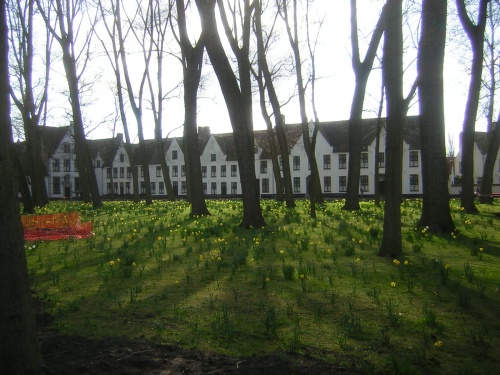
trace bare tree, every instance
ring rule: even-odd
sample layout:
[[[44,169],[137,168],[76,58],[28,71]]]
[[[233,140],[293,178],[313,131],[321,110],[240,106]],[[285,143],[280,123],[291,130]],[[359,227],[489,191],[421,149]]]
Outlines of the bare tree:
[[[40,125],[47,101],[52,39],[48,30],[45,34],[45,65],[44,74],[34,80],[34,65],[33,61],[36,55],[34,25],[35,5],[33,1],[19,0],[8,1],[9,38],[13,60],[11,63],[11,71],[16,83],[11,86],[10,92],[12,99],[22,117],[27,152],[29,157],[31,169],[30,177],[31,185],[31,200],[27,195],[28,191],[23,194],[24,203],[23,207],[26,212],[34,213],[34,206],[44,207],[49,201],[46,187],[41,156],[41,134],[44,130]],[[31,206],[26,206],[27,202],[31,202]],[[23,171],[22,178],[26,175]]]
[[[488,27],[488,35],[485,41],[487,46],[485,56],[486,69],[489,79],[485,79],[484,86],[487,91],[488,99],[486,118],[487,116],[488,147],[483,169],[479,198],[480,203],[493,203],[492,192],[493,174],[498,152],[500,145],[500,111],[495,126],[493,125],[494,105],[496,97],[497,87],[499,85],[498,72],[500,65],[499,41],[497,39],[496,30],[500,22],[500,5],[498,0],[489,2]]]
[[[97,20],[97,13],[90,17],[90,30],[82,37],[82,23],[87,21],[85,15],[88,10],[87,3],[77,0],[57,0],[46,2],[36,0],[38,8],[50,33],[59,44],[62,50],[62,58],[68,86],[72,112],[75,143],[76,158],[82,191],[82,196],[85,201],[92,201],[94,208],[102,206],[91,154],[89,147],[86,141],[81,101],[81,79],[91,55],[89,52],[95,24]],[[77,51],[76,44],[79,36],[82,48]],[[53,24],[51,14],[56,17]]]
[[[191,215],[206,215],[210,214],[206,205],[203,189],[200,154],[197,130],[197,98],[203,64],[204,46],[204,40],[200,37],[194,46],[190,43],[186,22],[185,5],[184,0],[176,0],[179,35],[178,42],[181,48],[184,83],[184,106],[185,110],[184,115],[184,140],[186,151],[187,179],[189,198],[191,205]]]
[[[117,15],[119,11],[120,2],[111,2],[111,6],[108,10],[103,6],[103,2],[99,0],[98,5],[101,13],[101,17],[111,44],[110,47],[104,39],[99,36],[98,37],[105,51],[115,76],[116,82],[116,93],[118,100],[118,108],[125,136],[125,142],[124,146],[127,153],[129,163],[131,170],[132,180],[133,198],[134,202],[139,202],[139,183],[135,157],[133,150],[125,107],[125,100],[123,94],[122,78],[120,64],[120,55],[117,37]],[[107,21],[107,16],[109,13],[112,18],[111,25]]]
[[[126,16],[128,24],[125,35],[122,26],[122,22],[120,6],[120,0],[116,0],[118,5],[117,26],[119,48],[122,66],[129,102],[137,124],[137,131],[139,142],[139,156],[141,160],[144,178],[144,189],[146,197],[146,204],[150,205],[152,202],[148,155],[144,138],[143,123],[144,88],[147,78],[153,50],[153,42],[152,38],[148,38],[147,26],[150,15],[153,11],[151,1],[148,2],[146,9],[143,8],[140,1],[136,1],[135,15],[132,19]],[[127,54],[125,46],[126,35],[131,32],[142,49],[144,65],[140,78],[140,82],[137,91],[134,90],[131,79],[131,75],[128,66]],[[141,28],[133,26],[138,18],[141,23]],[[140,29],[143,29],[141,34],[139,34]]]
[[[387,114],[386,131],[386,155],[387,161],[385,166],[386,188],[386,197],[384,210],[383,238],[378,252],[378,256],[387,256],[396,257],[402,254],[401,220],[402,178],[403,132],[403,126],[410,99],[403,97],[403,46],[402,23],[402,0],[388,0],[386,6],[386,22],[383,49],[382,71],[384,84],[386,91]]]
[[[290,8],[288,0],[279,0],[278,3],[280,13],[285,23],[289,42],[294,56],[299,105],[302,129],[302,135],[304,146],[311,170],[309,191],[311,200],[311,216],[314,217],[315,203],[323,203],[323,197],[316,158],[315,149],[317,136],[319,129],[317,115],[315,118],[312,134],[310,136],[309,122],[306,110],[306,83],[304,79],[302,70],[303,66],[301,55],[298,31],[298,11],[297,0],[292,0],[291,10],[293,15],[289,15]],[[308,32],[308,45],[310,56],[312,51]],[[314,62],[312,60],[312,76],[315,76]],[[309,10],[309,0],[307,0],[306,11],[307,17]]]
[[[481,87],[483,62],[484,44],[484,37],[487,18],[487,11],[488,3],[492,0],[480,0],[477,13],[477,22],[475,23],[471,20],[466,7],[465,0],[456,0],[459,18],[462,25],[469,39],[472,49],[472,62],[468,96],[465,110],[462,135],[462,187],[461,204],[467,213],[476,213],[477,209],[474,202],[474,166],[473,159],[474,147],[475,125],[478,110]]]
[[[249,0],[243,0],[242,7],[242,26],[241,47],[237,38],[232,35],[227,19],[223,2],[217,2],[227,39],[237,60],[239,80],[235,76],[221,42],[218,31],[215,14],[215,1],[195,0],[197,5],[202,25],[202,37],[205,42],[206,49],[220,85],[225,100],[234,134],[234,139],[236,147],[242,189],[243,209],[243,220],[241,225],[247,227],[263,227],[265,223],[260,205],[259,190],[256,180],[254,160],[254,142],[252,108],[252,89],[250,71],[249,50],[252,12],[254,11],[255,4]]]
[[[346,201],[343,209],[348,210],[359,210],[359,190],[361,145],[362,131],[361,127],[364,101],[368,79],[372,70],[378,47],[383,34],[385,22],[385,8],[383,8],[372,35],[364,60],[360,59],[358,32],[357,9],[357,0],[351,0],[351,36],[352,58],[352,65],[355,76],[355,85],[349,121],[349,156],[348,177],[346,197]],[[378,184],[377,178],[374,184]]]
[[[163,71],[166,37],[166,33],[169,23],[172,19],[172,9],[175,1],[169,0],[164,8],[161,7],[161,1],[157,0],[149,0],[149,5],[151,10],[148,17],[149,19],[144,26],[151,40],[156,59],[156,78],[154,81],[151,76],[151,70],[147,69],[146,73],[151,99],[152,110],[155,126],[155,137],[157,153],[160,155],[160,163],[167,194],[167,199],[171,200],[175,200],[175,195],[173,190],[165,155],[164,145],[162,136],[163,120],[163,103],[171,92],[177,89],[176,87],[166,94],[163,93]]]
[[[447,9],[447,0],[424,0],[422,6],[422,24],[417,63],[418,71],[418,88],[420,111],[420,134],[421,142],[423,193],[422,211],[418,226],[428,228],[429,232],[448,233],[454,232],[455,227],[451,215],[449,203],[448,178],[446,151],[443,82],[444,57],[445,49]]]
[[[7,26],[6,15],[6,1],[1,1],[0,6],[0,173],[1,177],[0,182],[0,234],[0,334],[2,339],[0,343],[0,373],[5,374],[40,374],[42,370],[43,360],[41,355],[36,326],[35,313],[29,285],[28,273],[19,207],[16,197],[17,193],[15,178],[16,175],[11,157],[11,150],[13,141],[10,114],[8,52]]]

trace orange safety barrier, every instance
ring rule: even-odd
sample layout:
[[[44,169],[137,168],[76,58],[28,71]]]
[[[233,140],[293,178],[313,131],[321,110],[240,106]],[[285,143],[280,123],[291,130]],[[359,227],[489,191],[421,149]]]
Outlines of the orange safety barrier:
[[[77,212],[74,212],[40,215],[21,216],[22,223],[24,228],[24,238],[26,241],[47,240],[58,240],[72,238],[79,239],[92,237],[92,222],[82,223]]]

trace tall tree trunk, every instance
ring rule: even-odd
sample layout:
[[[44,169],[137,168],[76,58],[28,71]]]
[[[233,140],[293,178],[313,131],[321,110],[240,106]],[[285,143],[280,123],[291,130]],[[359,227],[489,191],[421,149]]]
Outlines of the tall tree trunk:
[[[491,204],[493,203],[492,192],[493,176],[494,168],[497,158],[498,152],[500,145],[500,114],[499,114],[497,122],[494,128],[489,132],[488,137],[488,148],[484,165],[483,170],[483,175],[480,187],[480,192],[479,199],[481,203]]]
[[[419,90],[418,90],[420,110],[420,129],[422,164],[423,203],[419,226],[426,226],[430,232],[451,233],[455,228],[451,215],[449,203],[448,178],[446,152],[443,83],[444,56],[446,35],[447,0],[424,0],[422,6],[422,20],[421,35],[417,60]]]
[[[275,115],[276,131],[278,142],[280,147],[281,157],[283,172],[283,179],[285,191],[285,200],[287,208],[295,208],[295,200],[294,200],[290,166],[289,153],[285,129],[285,119],[283,115],[281,115],[281,111],[277,112],[275,111]],[[268,88],[269,91],[269,85]]]
[[[189,41],[186,23],[184,0],[177,0],[178,22],[182,55],[184,86],[184,105],[185,109],[184,134],[184,141],[186,149],[185,160],[186,158],[187,180],[189,198],[191,205],[191,216],[204,215],[210,214],[206,205],[203,188],[200,154],[197,130],[197,96],[200,82],[203,63],[204,47],[204,43],[203,39],[199,40],[197,44],[193,47]]]
[[[16,174],[13,167],[11,150],[13,141],[10,114],[8,55],[7,28],[6,19],[6,2],[2,1],[0,5],[0,177],[0,223],[0,338],[0,373],[5,374],[41,374],[43,362],[39,345],[33,303],[30,291],[22,227],[19,208],[16,196],[17,192],[15,180]]]
[[[196,4],[199,12],[202,26],[202,38],[204,38],[206,49],[218,79],[225,100],[233,130],[241,181],[243,206],[243,219],[241,225],[247,227],[263,227],[265,223],[260,204],[259,188],[256,182],[252,112],[252,90],[250,76],[250,64],[248,60],[250,24],[250,8],[247,0],[245,0],[245,20],[243,36],[243,48],[239,50],[233,49],[237,55],[239,75],[239,84],[230,65],[219,37],[215,14],[215,2],[209,2],[197,0]],[[223,3],[218,3],[221,10]]]
[[[484,37],[487,15],[487,7],[489,0],[480,0],[478,14],[478,20],[475,26],[470,19],[466,9],[465,0],[456,0],[459,18],[471,44],[473,54],[468,95],[464,117],[462,136],[462,161],[461,204],[467,213],[476,213],[477,211],[474,201],[475,194],[474,189],[474,164],[473,160],[474,150],[475,123],[478,109],[482,78],[483,57],[484,47]]]
[[[16,174],[19,188],[18,189],[21,194],[23,205],[23,213],[35,214],[35,207],[33,199],[29,189],[29,186],[26,179],[26,174],[24,170],[23,166],[20,160],[19,161],[19,156],[14,147],[12,147],[12,160]]]
[[[402,169],[403,141],[402,132],[406,110],[402,93],[403,79],[403,48],[402,25],[402,0],[387,0],[387,13],[383,52],[382,71],[384,83],[386,88],[387,106],[386,145],[386,197],[384,211],[383,235],[381,245],[378,252],[378,256],[388,256],[395,257],[402,254],[401,220],[401,213],[400,208],[402,196]]]
[[[359,51],[357,19],[357,0],[351,0],[351,25],[352,65],[355,76],[355,86],[350,115],[349,124],[349,154],[348,177],[346,197],[346,201],[343,210],[360,210],[359,200],[360,160],[361,155],[362,123],[362,116],[367,83],[371,72],[378,47],[383,34],[385,21],[385,8],[383,9],[373,34],[364,60],[361,63]]]
[[[377,118],[376,136],[375,155],[375,166],[374,164],[375,171],[374,178],[375,182],[374,193],[374,202],[376,206],[380,206],[380,172],[379,164],[380,152],[380,143],[381,133],[383,126],[382,117],[384,98],[384,87],[382,84],[381,91],[381,96]]]
[[[70,46],[68,39],[64,38],[61,45],[63,52],[63,63],[66,75],[71,101],[74,134],[75,140],[75,146],[78,169],[82,189],[85,198],[84,186],[88,187],[88,191],[94,208],[98,208],[102,206],[102,201],[99,193],[98,186],[90,150],[86,141],[84,129],[83,118],[81,110],[78,77],[76,69],[76,62],[71,56],[69,52]]]

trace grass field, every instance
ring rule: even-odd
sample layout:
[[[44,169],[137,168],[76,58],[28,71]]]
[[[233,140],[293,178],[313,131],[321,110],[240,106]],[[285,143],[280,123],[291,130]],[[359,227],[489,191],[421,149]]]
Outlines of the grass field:
[[[191,219],[187,202],[156,202],[150,206],[128,202],[106,202],[100,211],[80,203],[56,202],[37,212],[41,214],[78,210],[83,221],[92,221],[95,235],[91,239],[25,243],[32,287],[54,317],[54,326],[63,333],[95,337],[122,337],[143,339],[239,356],[276,352],[298,352],[359,369],[367,373],[430,374],[491,374],[500,372],[500,220],[494,213],[500,212],[499,201],[492,206],[478,205],[480,215],[466,215],[456,200],[451,201],[452,213],[458,231],[439,237],[414,228],[420,216],[421,200],[407,200],[402,205],[404,256],[398,259],[384,259],[376,256],[382,235],[383,210],[364,200],[361,212],[342,212],[343,201],[329,201],[318,210],[316,221],[308,218],[309,202],[298,201],[295,211],[273,201],[261,201],[267,224],[265,228],[244,229],[239,227],[242,205],[238,200],[207,201],[212,216]]]

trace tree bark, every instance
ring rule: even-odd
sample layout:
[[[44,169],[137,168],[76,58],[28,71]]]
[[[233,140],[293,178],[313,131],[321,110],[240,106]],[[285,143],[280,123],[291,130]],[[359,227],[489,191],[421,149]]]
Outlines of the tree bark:
[[[402,92],[403,78],[403,66],[402,7],[402,0],[387,0],[387,13],[383,52],[382,71],[384,83],[386,88],[387,108],[386,139],[386,197],[384,211],[383,235],[381,245],[378,252],[378,256],[385,256],[396,257],[402,254],[401,217],[400,209],[402,194],[402,166],[403,144],[402,130],[406,111]]]
[[[6,14],[6,2],[0,2],[0,177],[0,208],[0,273],[0,338],[0,373],[5,374],[41,374],[43,362],[39,345],[33,303],[30,290],[24,244],[23,231],[16,194],[15,181],[16,173],[13,166],[11,149],[13,140],[10,115],[8,55]]]
[[[245,0],[243,43],[243,47],[239,49],[233,48],[238,61],[239,84],[231,67],[219,37],[215,14],[215,1],[208,1],[196,0],[202,26],[202,38],[204,38],[206,49],[216,74],[225,100],[233,130],[241,181],[243,206],[243,219],[241,225],[247,227],[263,227],[265,223],[260,205],[259,189],[256,182],[252,109],[252,90],[250,76],[250,64],[248,59],[249,47],[250,19],[250,10],[249,1]],[[219,8],[223,11],[220,1]]]
[[[436,233],[452,233],[455,228],[451,215],[449,203],[448,178],[446,148],[443,84],[443,75],[446,34],[447,0],[424,0],[422,6],[422,27],[417,60],[420,115],[420,129],[422,164],[422,180],[423,194],[422,211],[419,223],[419,227],[428,227],[429,231]]]
[[[493,204],[492,189],[494,167],[497,159],[498,152],[500,145],[500,114],[495,126],[488,135],[489,140],[487,153],[483,169],[482,179],[480,187],[480,192],[479,199],[480,203],[489,204]]]
[[[468,96],[465,110],[462,135],[462,154],[461,205],[467,213],[478,213],[474,201],[475,194],[474,189],[474,163],[473,159],[474,149],[475,123],[478,109],[482,79],[482,75],[484,44],[484,37],[487,15],[487,7],[489,0],[480,0],[478,14],[478,20],[475,26],[470,19],[466,9],[465,0],[456,0],[459,18],[471,44],[473,57],[472,62]]]
[[[190,216],[209,215],[210,213],[206,205],[203,188],[200,153],[197,130],[197,96],[200,82],[203,63],[204,47],[204,42],[201,38],[196,45],[192,46],[189,40],[186,23],[184,0],[177,0],[178,25],[179,29],[182,58],[184,85],[184,104],[185,108],[184,135],[184,141],[186,149],[186,155],[187,183],[191,208]]]
[[[349,124],[349,155],[348,176],[346,197],[346,201],[343,210],[360,210],[359,200],[360,160],[361,153],[362,125],[362,116],[367,83],[371,72],[378,47],[383,34],[385,21],[385,8],[383,9],[371,38],[369,46],[364,60],[361,63],[359,52],[356,0],[351,0],[351,25],[352,65],[355,76],[355,86],[350,115]]]

